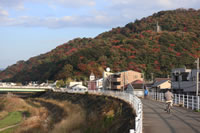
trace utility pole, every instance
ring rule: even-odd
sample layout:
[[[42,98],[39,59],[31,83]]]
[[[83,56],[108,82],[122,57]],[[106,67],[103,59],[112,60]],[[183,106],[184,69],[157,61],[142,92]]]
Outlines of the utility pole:
[[[196,82],[196,96],[198,96],[199,88],[199,59],[198,57],[196,61],[197,65],[197,69]]]
[[[180,92],[181,88],[180,83],[181,74],[180,70],[176,71],[175,72],[175,76],[176,76],[179,78],[177,79],[178,83],[178,88],[177,93],[178,91],[180,95]]]
[[[153,83],[153,74],[155,73],[151,73],[151,80]]]

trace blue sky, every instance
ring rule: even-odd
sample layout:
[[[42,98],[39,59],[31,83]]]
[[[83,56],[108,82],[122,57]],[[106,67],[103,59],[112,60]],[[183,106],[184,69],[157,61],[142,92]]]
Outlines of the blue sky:
[[[103,32],[119,26],[123,26],[128,23],[148,16],[156,12],[163,10],[170,10],[180,8],[189,8],[200,9],[200,0],[0,0],[0,68],[5,68],[9,65],[15,64],[18,60],[26,60],[32,57],[49,51],[61,44],[78,37],[94,37]]]

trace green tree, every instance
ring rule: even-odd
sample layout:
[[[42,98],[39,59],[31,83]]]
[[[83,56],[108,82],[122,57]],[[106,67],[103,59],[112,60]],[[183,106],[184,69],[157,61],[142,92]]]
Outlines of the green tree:
[[[66,86],[65,82],[62,80],[57,80],[56,85],[57,88],[64,87]]]
[[[62,68],[61,72],[60,70],[59,72],[56,77],[58,78],[56,79],[65,79],[69,77],[72,77],[73,75],[73,66],[69,64],[67,64]]]

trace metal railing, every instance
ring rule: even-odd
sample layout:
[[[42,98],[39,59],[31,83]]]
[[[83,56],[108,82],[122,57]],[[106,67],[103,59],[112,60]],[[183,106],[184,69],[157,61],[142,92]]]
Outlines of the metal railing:
[[[100,95],[109,96],[120,99],[130,104],[133,109],[134,110],[136,115],[135,120],[135,127],[132,128],[134,129],[130,129],[130,133],[142,133],[143,127],[143,109],[141,100],[137,97],[132,94],[125,92],[114,91],[102,90],[89,90],[88,92],[89,94],[93,94]],[[79,93],[77,92],[78,91],[74,92],[71,90],[72,91],[68,91],[66,92],[73,93]],[[83,93],[82,91],[81,93]]]
[[[176,105],[183,107],[185,107],[189,109],[189,108],[193,110],[199,110],[200,108],[200,96],[189,95],[181,94],[174,94],[173,104]],[[164,93],[157,93],[156,95],[156,92],[150,92],[149,95],[149,97],[159,101],[165,102],[164,95]]]

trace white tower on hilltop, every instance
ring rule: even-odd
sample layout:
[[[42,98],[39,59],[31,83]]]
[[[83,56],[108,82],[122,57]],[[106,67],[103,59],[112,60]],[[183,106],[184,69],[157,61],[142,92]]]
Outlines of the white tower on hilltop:
[[[90,76],[90,81],[91,81],[95,80],[95,76],[93,72],[92,72]]]
[[[157,20],[156,29],[158,33],[161,32],[161,28],[158,23],[158,22]]]

